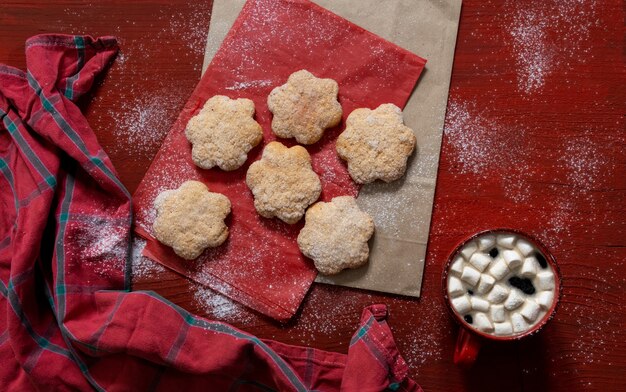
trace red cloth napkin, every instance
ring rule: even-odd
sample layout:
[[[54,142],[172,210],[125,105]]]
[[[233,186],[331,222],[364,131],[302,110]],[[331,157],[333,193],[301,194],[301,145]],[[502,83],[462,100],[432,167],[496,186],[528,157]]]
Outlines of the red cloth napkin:
[[[245,183],[245,174],[250,163],[260,158],[262,145],[252,150],[245,165],[233,172],[224,172],[218,169],[204,170],[195,166],[191,159],[191,147],[184,135],[184,129],[190,118],[198,112],[208,98],[220,94],[235,98],[245,97],[255,101],[257,120],[264,129],[264,144],[276,139],[270,129],[271,115],[267,107],[267,96],[274,87],[284,84],[290,74],[301,69],[307,69],[317,76],[336,80],[339,84],[339,97],[345,117],[357,107],[374,108],[385,102],[404,107],[424,67],[425,60],[387,41],[308,1],[302,0],[250,0],[246,4],[196,89],[171,130],[134,196],[137,233],[148,240],[143,254],[184,275],[256,310],[279,320],[289,319],[295,313],[316,275],[313,265],[299,251],[296,240],[303,223],[289,225],[277,219],[264,219],[254,209],[252,195]],[[206,252],[195,262],[186,261],[176,256],[170,248],[161,244],[151,236],[154,217],[153,201],[161,191],[176,188],[189,179],[205,182],[210,190],[227,195],[232,202],[232,214],[228,221],[230,236],[224,245]],[[343,121],[340,126],[327,131],[320,142],[306,147],[312,157],[313,168],[320,176],[323,190],[320,200],[327,201],[339,195],[357,195],[358,189],[335,152],[335,139],[343,129]],[[283,144],[294,145],[293,140],[282,140]]]
[[[364,310],[358,331],[353,338],[347,355],[287,345],[254,337],[229,325],[196,317],[151,292],[130,292],[130,232],[132,219],[129,194],[120,182],[110,161],[74,102],[90,88],[95,78],[116,54],[118,45],[113,37],[94,38],[82,36],[44,35],[29,39],[26,44],[27,72],[0,65],[0,306],[0,390],[13,391],[43,390],[47,391],[86,390],[128,391],[143,390],[333,391],[421,390],[407,375],[407,367],[397,350],[385,319],[385,305],[373,305]]]

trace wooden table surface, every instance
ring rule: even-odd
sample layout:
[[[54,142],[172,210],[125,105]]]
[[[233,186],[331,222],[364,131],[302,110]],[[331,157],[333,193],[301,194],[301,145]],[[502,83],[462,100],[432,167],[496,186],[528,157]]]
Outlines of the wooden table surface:
[[[453,71],[422,296],[416,299],[321,285],[313,286],[295,319],[282,326],[207,291],[199,290],[185,279],[145,262],[138,271],[133,288],[153,290],[195,313],[227,321],[263,338],[345,352],[363,306],[378,302],[389,304],[391,329],[414,377],[427,391],[461,391],[626,390],[626,319],[624,302],[626,246],[626,152],[624,70],[624,6],[619,0],[484,1],[464,1]],[[80,103],[127,189],[134,192],[167,131],[199,79],[211,8],[210,2],[145,1],[134,3],[119,0],[102,2],[58,1],[56,5],[42,0],[27,2],[4,1],[0,9],[0,62],[24,69],[23,45],[26,38],[39,33],[54,32],[118,36],[122,52],[94,93]],[[451,363],[457,327],[447,314],[441,298],[441,270],[447,256],[459,241],[476,230],[509,226],[537,236],[555,255],[563,276],[563,297],[555,319],[539,334],[517,343],[486,345],[472,370],[461,370]]]

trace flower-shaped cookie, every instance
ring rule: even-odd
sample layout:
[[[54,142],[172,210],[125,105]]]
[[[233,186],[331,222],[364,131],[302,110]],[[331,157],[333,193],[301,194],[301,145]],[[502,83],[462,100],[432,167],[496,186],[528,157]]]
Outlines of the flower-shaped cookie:
[[[278,142],[271,142],[265,147],[261,159],[250,165],[247,173],[246,182],[254,196],[254,205],[261,216],[268,218],[277,217],[287,223],[292,224],[300,220],[304,214],[307,207],[319,198],[321,191],[321,183],[318,176],[312,169],[310,155],[302,146],[296,146],[289,148]]]
[[[319,272],[325,275],[334,275],[347,268],[358,268],[367,262],[369,255],[368,241],[374,233],[374,224],[372,218],[366,213],[360,210],[354,197],[348,196],[334,197],[330,203],[318,202],[307,210],[305,218],[306,223],[300,232],[297,241],[300,249],[304,255],[312,259]]]
[[[196,181],[187,181],[175,190],[168,190],[159,194],[154,203],[156,211],[156,217],[153,227],[155,237],[162,243],[171,247],[178,256],[190,260],[197,258],[207,247],[216,247],[220,245],[227,239],[229,232],[224,220],[231,211],[231,204],[228,198],[222,194],[210,192],[203,183]]]
[[[403,124],[402,110],[392,104],[384,104],[373,110],[362,108],[356,109],[347,117],[345,130],[338,138],[336,144],[337,153],[342,159],[347,161],[349,173],[354,181],[361,184],[369,183],[379,179],[389,182],[399,179],[405,172],[408,158],[414,151],[416,143],[416,138],[412,130]]]
[[[195,164],[204,169],[209,169],[215,166],[227,171],[235,170],[245,163],[247,157],[247,153],[261,141],[263,136],[261,127],[253,118],[255,110],[253,101],[244,98],[232,100],[225,96],[218,95],[207,100],[204,106],[198,114],[190,119],[185,130],[185,135],[192,145],[192,158]]]
[[[299,144],[312,144],[320,140],[325,129],[335,126],[340,122],[342,114],[342,108],[337,100],[338,88],[337,82],[331,79],[323,79],[317,78],[306,70],[301,70],[290,75],[286,84],[273,89],[268,98],[268,109],[273,113],[272,130],[279,138],[295,138]]]

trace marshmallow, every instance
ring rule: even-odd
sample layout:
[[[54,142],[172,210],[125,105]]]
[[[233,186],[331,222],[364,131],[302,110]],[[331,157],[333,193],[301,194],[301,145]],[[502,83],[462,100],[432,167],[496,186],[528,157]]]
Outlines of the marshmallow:
[[[520,311],[520,313],[527,321],[531,323],[535,321],[539,315],[540,309],[539,305],[534,301],[532,300],[528,300],[524,305]]]
[[[451,276],[448,279],[448,293],[453,297],[457,297],[465,293],[465,290],[462,283],[458,278]]]
[[[500,280],[506,276],[509,272],[509,269],[505,261],[500,258],[494,262],[491,266],[489,270],[489,272],[496,280]]]
[[[477,292],[479,294],[485,294],[491,289],[495,282],[495,278],[494,278],[490,275],[486,274],[482,274],[478,285]]]
[[[477,313],[474,317],[473,319],[474,323],[473,322],[474,326],[480,330],[487,332],[493,331],[494,328],[492,324],[488,318],[484,313]]]
[[[512,234],[501,234],[497,236],[497,241],[496,239],[497,244],[501,246],[509,249],[513,249],[515,245],[516,236]]]
[[[519,313],[512,313],[511,316],[511,321],[512,327],[514,332],[522,332],[526,331],[529,327],[529,325]]]
[[[482,272],[488,267],[492,260],[491,257],[483,253],[477,252],[470,257],[469,263],[471,264],[477,269],[481,272]]]
[[[523,239],[519,239],[517,242],[516,246],[517,248],[522,254],[525,257],[529,256],[535,249],[535,247],[527,241]]]
[[[509,269],[513,270],[514,269],[518,268],[522,263],[522,259],[520,254],[515,250],[505,250],[502,254],[503,258],[507,264]]]
[[[469,260],[472,255],[477,249],[478,248],[476,243],[472,241],[464,246],[460,253],[467,260]]]
[[[468,313],[471,309],[471,304],[469,299],[467,295],[466,295],[452,299],[451,303],[453,307],[458,313],[463,314]]]
[[[509,295],[506,300],[504,304],[505,309],[510,310],[508,311],[513,310],[517,308],[522,305],[525,301],[525,299],[522,295],[519,290],[511,290]]]
[[[542,291],[537,295],[536,300],[540,307],[547,310],[548,309],[552,306],[553,301],[554,297],[554,293],[551,291]]]
[[[504,323],[494,323],[494,328],[496,336],[497,335],[508,335],[512,334],[513,331],[511,323],[507,322],[502,322]]]
[[[534,257],[529,257],[525,258],[523,263],[520,275],[524,277],[532,278],[536,275],[538,262],[537,261]]]
[[[466,266],[463,270],[461,277],[462,281],[463,280],[472,286],[475,286],[479,279],[480,279],[481,273],[472,267]]]
[[[554,274],[550,271],[540,271],[536,276],[535,282],[535,286],[540,290],[552,290],[554,287]]]
[[[459,275],[461,275],[465,263],[462,256],[458,256],[453,262],[450,267],[450,271],[455,273]]]
[[[493,304],[501,303],[502,302],[506,299],[509,294],[509,289],[505,286],[501,284],[496,284],[488,295],[487,300]]]
[[[472,296],[470,300],[472,308],[473,309],[482,312],[486,312],[489,310],[490,304],[489,302],[483,299]]]
[[[484,250],[492,248],[495,244],[496,238],[494,235],[484,235],[478,239],[478,249],[480,250]]]
[[[505,317],[505,313],[504,306],[502,305],[491,305],[490,310],[491,319],[495,322],[504,322],[506,318]]]

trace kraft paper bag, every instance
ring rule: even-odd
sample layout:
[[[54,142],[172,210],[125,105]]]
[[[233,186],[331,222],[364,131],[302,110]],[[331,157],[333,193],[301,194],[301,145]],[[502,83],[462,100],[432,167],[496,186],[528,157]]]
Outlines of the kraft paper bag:
[[[406,176],[390,184],[379,182],[363,186],[358,197],[359,206],[373,217],[377,231],[370,243],[370,259],[366,266],[329,277],[318,275],[316,281],[326,283],[418,297],[420,293],[434,197],[441,142],[462,0],[334,0],[313,0],[319,5],[384,38],[428,60],[426,67],[404,111],[405,124],[414,130],[417,137],[417,152],[410,158]],[[215,0],[207,42],[203,71],[207,67],[242,8],[246,0]]]

